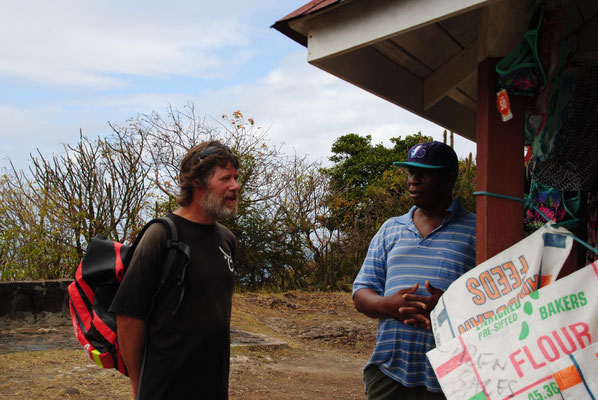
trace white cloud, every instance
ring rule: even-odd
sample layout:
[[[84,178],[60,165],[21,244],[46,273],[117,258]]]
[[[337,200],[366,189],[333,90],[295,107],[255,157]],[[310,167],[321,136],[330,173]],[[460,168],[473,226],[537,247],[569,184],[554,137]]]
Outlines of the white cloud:
[[[58,0],[54,1],[14,2],[4,5],[0,18],[0,34],[4,39],[0,45],[0,75],[18,77],[48,85],[81,86],[102,89],[125,85],[122,75],[161,77],[180,75],[205,78],[226,76],[237,64],[246,62],[249,53],[243,48],[250,45],[249,25],[243,23],[243,14],[229,12],[230,2],[223,2],[219,8],[199,2],[182,1],[162,2],[114,2]]]

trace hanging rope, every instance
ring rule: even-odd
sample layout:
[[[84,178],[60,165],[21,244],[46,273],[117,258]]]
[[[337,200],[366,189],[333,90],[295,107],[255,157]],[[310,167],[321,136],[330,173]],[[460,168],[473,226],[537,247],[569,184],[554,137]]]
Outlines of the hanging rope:
[[[553,222],[550,218],[545,215],[542,211],[538,209],[533,201],[530,196],[526,195],[522,198],[500,194],[484,191],[477,191],[472,193],[476,196],[483,195],[505,199],[509,200],[516,201],[523,203],[526,207],[531,208],[539,214],[548,222]],[[557,223],[552,223],[551,225],[556,228],[561,227],[572,227],[576,226],[579,221],[576,217],[570,220]],[[595,248],[581,239],[569,232],[567,235],[571,237],[576,241],[594,253],[598,254],[598,249]]]

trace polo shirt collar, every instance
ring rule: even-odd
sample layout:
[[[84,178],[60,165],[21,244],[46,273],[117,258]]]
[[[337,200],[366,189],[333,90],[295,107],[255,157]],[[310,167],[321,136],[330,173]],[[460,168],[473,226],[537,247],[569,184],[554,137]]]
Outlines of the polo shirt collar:
[[[462,209],[457,199],[453,199],[449,206],[446,210],[450,212],[450,217],[443,221],[442,226],[456,218],[462,213]],[[413,214],[417,207],[413,205],[409,212],[397,218],[397,222],[407,225],[408,224],[413,224]]]
[[[454,199],[453,199],[451,203],[447,209],[445,209],[451,213],[450,217],[446,220],[447,222],[452,220],[459,216],[462,212],[462,209],[458,200]]]

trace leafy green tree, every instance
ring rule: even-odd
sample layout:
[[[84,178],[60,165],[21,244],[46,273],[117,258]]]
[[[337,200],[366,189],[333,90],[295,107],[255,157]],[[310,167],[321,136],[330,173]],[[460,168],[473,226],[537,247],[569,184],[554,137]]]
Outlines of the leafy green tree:
[[[403,139],[399,137],[390,139],[394,147],[386,148],[382,144],[372,145],[371,136],[360,136],[356,134],[350,134],[342,136],[333,143],[331,150],[333,154],[329,159],[335,164],[327,170],[330,175],[332,184],[336,187],[345,189],[349,198],[361,198],[369,186],[379,180],[385,171],[389,169],[393,162],[406,159],[408,150],[415,144],[432,140],[432,138],[424,136],[420,132],[414,135],[410,135]]]

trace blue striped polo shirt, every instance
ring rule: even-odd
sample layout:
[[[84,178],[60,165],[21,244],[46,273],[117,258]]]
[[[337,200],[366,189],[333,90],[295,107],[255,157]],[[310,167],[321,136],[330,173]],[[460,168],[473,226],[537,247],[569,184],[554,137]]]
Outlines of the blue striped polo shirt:
[[[366,258],[353,284],[353,294],[362,288],[369,288],[381,295],[388,296],[402,289],[406,289],[419,282],[417,295],[429,296],[424,284],[428,280],[434,287],[444,290],[455,280],[475,266],[475,215],[461,208],[457,200],[453,200],[448,210],[452,215],[425,238],[421,236],[413,221],[414,206],[407,214],[387,220],[372,239]],[[425,354],[436,346],[432,331],[407,325],[390,318],[381,318],[378,323],[377,342],[373,353],[365,368],[373,364],[378,365],[383,373],[406,386],[425,386],[429,391],[440,392],[440,387]]]

